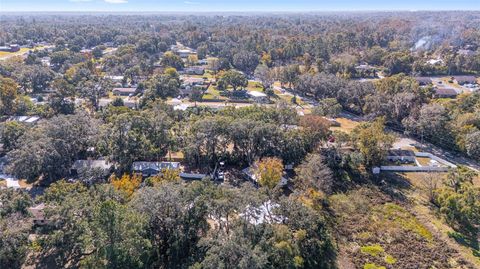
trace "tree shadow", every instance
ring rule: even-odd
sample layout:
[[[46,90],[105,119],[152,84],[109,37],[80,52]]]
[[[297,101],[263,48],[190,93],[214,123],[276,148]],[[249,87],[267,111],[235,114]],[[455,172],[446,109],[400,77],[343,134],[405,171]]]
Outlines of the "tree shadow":
[[[448,232],[449,237],[454,239],[457,243],[461,245],[469,248],[472,249],[472,254],[476,257],[480,258],[480,243],[478,239],[477,232],[469,233],[465,232],[465,233],[455,231],[453,232]]]
[[[380,175],[377,179],[380,188],[384,193],[388,195],[393,199],[402,202],[407,202],[408,200],[407,196],[403,192],[412,188],[412,185],[407,179],[400,175],[395,173],[385,173]]]

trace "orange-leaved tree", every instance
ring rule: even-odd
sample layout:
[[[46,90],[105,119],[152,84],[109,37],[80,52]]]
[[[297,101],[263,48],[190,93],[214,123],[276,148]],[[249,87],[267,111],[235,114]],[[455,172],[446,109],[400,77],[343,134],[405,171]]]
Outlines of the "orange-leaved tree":
[[[284,168],[283,164],[281,159],[269,157],[270,158],[264,158],[256,162],[256,167],[254,173],[260,186],[265,187],[272,189],[276,187],[281,180]]]
[[[114,188],[119,191],[125,194],[128,199],[132,196],[136,189],[138,189],[142,181],[142,178],[140,174],[136,174],[130,175],[125,173],[122,177],[118,178],[117,177],[113,175],[111,179],[111,183]]]

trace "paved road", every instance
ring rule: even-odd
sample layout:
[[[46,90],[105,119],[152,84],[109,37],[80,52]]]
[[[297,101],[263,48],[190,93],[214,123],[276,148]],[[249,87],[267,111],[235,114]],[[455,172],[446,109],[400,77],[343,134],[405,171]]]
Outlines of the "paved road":
[[[480,172],[480,163],[468,158],[459,155],[453,152],[439,147],[427,142],[421,142],[414,137],[408,136],[399,131],[390,129],[389,130],[397,135],[401,138],[394,143],[394,147],[414,146],[421,151],[431,153],[444,159],[448,161],[458,165],[458,164],[466,166],[477,172]],[[346,112],[342,112],[340,116],[348,118],[354,121],[365,121],[362,117]]]

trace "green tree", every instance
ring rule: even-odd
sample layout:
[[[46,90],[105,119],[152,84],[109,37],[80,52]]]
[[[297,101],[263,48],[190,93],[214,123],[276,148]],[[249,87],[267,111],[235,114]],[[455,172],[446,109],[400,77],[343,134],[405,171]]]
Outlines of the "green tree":
[[[234,91],[235,91],[240,87],[247,87],[248,83],[248,81],[246,77],[241,73],[233,70],[229,70],[223,74],[218,83],[221,85],[223,84],[232,86]]]
[[[21,191],[10,189],[1,189],[0,192],[0,268],[22,268],[26,260],[28,254],[30,250],[28,237],[30,232],[31,226],[29,216],[28,207],[32,205],[32,201],[29,195]]]
[[[25,125],[19,122],[14,121],[11,121],[0,124],[0,141],[1,141],[3,145],[3,149],[7,152],[8,152],[14,149],[18,146],[17,143],[20,137],[26,132],[27,128]]]
[[[313,113],[317,115],[331,117],[337,117],[342,110],[342,107],[335,98],[325,98],[327,99],[322,99],[320,100],[318,106],[314,107]]]
[[[304,190],[310,188],[327,193],[329,193],[333,190],[335,183],[332,173],[330,169],[325,163],[323,156],[318,154],[309,154],[305,160],[295,169],[297,176],[295,179],[295,185]]]
[[[386,133],[384,125],[384,119],[380,118],[371,123],[366,123],[359,126],[354,130],[354,141],[356,142],[356,146],[362,155],[364,159],[364,164],[367,168],[371,168],[379,165],[386,159],[387,152],[391,147],[395,139],[392,135]]]
[[[12,79],[8,78],[5,78],[0,76],[0,114],[5,115],[13,115],[15,112],[15,100],[17,97],[17,90],[18,86],[16,82]]]
[[[18,147],[8,153],[8,157],[12,160],[7,167],[7,171],[12,173],[19,178],[23,178],[28,180],[33,181],[42,176],[43,180],[50,181],[54,181],[68,175],[73,162],[86,153],[87,149],[95,144],[98,133],[97,126],[98,122],[85,114],[78,114],[76,115],[62,115],[40,122],[36,127],[28,129],[25,133],[18,141]]]
[[[207,222],[207,209],[203,191],[210,191],[210,189],[204,187],[203,183],[194,183],[187,187],[177,182],[168,182],[152,187],[142,188],[137,194],[132,202],[132,206],[147,217],[148,224],[147,229],[150,240],[152,244],[151,260],[151,266],[155,268],[185,268],[192,264],[197,260],[200,250],[197,244],[202,236],[206,236],[207,231],[209,226]]]
[[[88,189],[79,183],[72,184],[61,181],[54,184],[47,190],[42,198],[46,206],[45,215],[49,222],[48,226],[44,228],[44,235],[37,240],[40,249],[37,257],[40,264],[55,262],[57,267],[68,268],[84,267],[91,268],[143,268],[148,258],[150,244],[144,233],[145,219],[127,206],[119,203],[115,192],[106,185]]]
[[[161,62],[164,67],[172,67],[178,70],[181,70],[184,66],[184,64],[181,58],[177,55],[172,52],[165,52],[162,58]]]

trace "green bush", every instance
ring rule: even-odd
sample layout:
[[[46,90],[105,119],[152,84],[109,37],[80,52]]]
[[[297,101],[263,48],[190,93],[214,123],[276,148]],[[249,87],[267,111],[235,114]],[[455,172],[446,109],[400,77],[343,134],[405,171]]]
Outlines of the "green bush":
[[[367,246],[365,246],[361,247],[361,252],[365,254],[368,254],[375,257],[379,254],[384,252],[384,250],[380,245],[376,244],[375,245]]]

